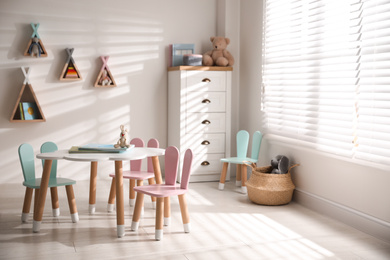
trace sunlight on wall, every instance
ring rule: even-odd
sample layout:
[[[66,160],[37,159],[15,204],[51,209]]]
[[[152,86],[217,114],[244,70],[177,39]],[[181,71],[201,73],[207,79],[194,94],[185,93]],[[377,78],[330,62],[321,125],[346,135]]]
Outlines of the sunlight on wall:
[[[160,60],[161,44],[164,39],[164,30],[161,18],[153,17],[150,13],[141,11],[132,11],[132,2],[123,2],[107,6],[98,5],[93,1],[70,1],[41,6],[30,6],[14,2],[3,3],[0,12],[0,36],[2,40],[0,47],[0,69],[5,69],[20,77],[17,81],[13,80],[11,76],[6,80],[14,82],[23,82],[23,74],[17,72],[21,66],[31,67],[30,81],[46,119],[45,123],[29,124],[29,134],[25,134],[26,124],[14,124],[9,128],[0,128],[1,138],[5,140],[0,155],[4,155],[0,168],[15,173],[9,177],[0,177],[0,183],[18,182],[22,179],[17,154],[17,147],[22,142],[27,142],[33,145],[35,153],[39,153],[39,148],[42,143],[49,140],[53,141],[62,149],[68,149],[73,145],[79,145],[91,142],[106,143],[116,143],[119,133],[119,126],[124,123],[130,130],[130,125],[137,124],[131,117],[131,111],[141,112],[147,104],[140,99],[134,98],[139,91],[133,89],[145,88],[145,79],[141,82],[136,77],[144,72],[146,62]],[[31,35],[31,22],[40,23],[39,34],[48,53],[48,58],[38,58],[24,57],[23,53]],[[63,160],[58,163],[59,175],[77,179],[89,179],[90,164],[86,163],[76,163]],[[73,58],[83,78],[81,81],[67,82],[59,80],[66,58],[65,48],[74,48]],[[93,86],[101,66],[100,55],[109,56],[108,65],[117,85],[113,88],[94,88]],[[108,169],[113,170],[113,165],[102,166],[97,169],[105,177]],[[19,91],[21,86],[13,84],[6,94]],[[42,172],[40,161],[36,160],[36,172]],[[155,87],[155,81],[147,82],[148,90]],[[11,136],[19,136],[22,133],[22,137],[14,140]],[[72,12],[65,11],[72,4]],[[15,101],[8,101],[13,107]]]

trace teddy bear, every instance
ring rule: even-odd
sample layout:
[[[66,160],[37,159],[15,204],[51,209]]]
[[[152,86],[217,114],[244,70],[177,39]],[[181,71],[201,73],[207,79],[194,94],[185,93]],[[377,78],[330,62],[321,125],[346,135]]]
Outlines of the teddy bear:
[[[234,62],[234,59],[230,52],[226,50],[227,46],[230,42],[229,38],[222,37],[216,36],[218,37],[210,37],[210,41],[211,41],[213,46],[213,50],[207,51],[203,56],[203,65],[206,66],[233,66]]]

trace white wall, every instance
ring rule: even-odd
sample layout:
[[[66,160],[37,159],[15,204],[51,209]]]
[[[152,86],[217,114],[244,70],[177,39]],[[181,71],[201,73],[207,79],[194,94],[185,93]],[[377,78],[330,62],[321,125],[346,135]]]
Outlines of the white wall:
[[[216,35],[216,0],[163,0],[115,0],[111,1],[91,0],[77,1],[73,0],[59,1],[37,0],[33,2],[26,0],[0,0],[0,78],[2,79],[0,91],[0,183],[21,183],[22,177],[17,152],[18,145],[25,142],[32,144],[37,152],[41,144],[46,141],[55,141],[61,149],[91,142],[108,143],[115,143],[119,135],[119,125],[124,124],[129,127],[131,137],[140,137],[146,140],[153,137],[159,139],[162,147],[167,147],[167,81],[168,45],[172,43],[195,43],[196,53],[203,53],[211,48],[210,37]],[[47,121],[43,123],[10,123],[9,120],[24,79],[20,66],[31,66],[30,80]],[[38,32],[48,53],[47,58],[36,58],[24,57],[23,53],[33,32],[30,23],[41,23]],[[84,79],[80,82],[64,82],[58,81],[67,57],[65,48],[75,48],[73,57]],[[100,55],[110,55],[108,65],[118,86],[114,88],[93,88],[101,64]],[[89,178],[89,164],[61,161],[59,173],[67,171],[66,176],[80,180]],[[113,170],[112,162],[99,164],[98,173],[99,178],[107,178],[109,172]],[[42,168],[37,162],[37,172]]]
[[[314,150],[302,149],[298,145],[290,146],[282,141],[267,137],[263,140],[260,157],[262,165],[269,165],[270,159],[279,153],[288,156],[293,162],[302,164],[293,171],[293,178],[297,189],[295,193],[298,201],[326,214],[331,215],[370,233],[382,232],[381,237],[390,241],[390,191],[389,187],[390,181],[390,174],[389,170],[366,166],[328,156]],[[241,1],[241,32],[240,55],[241,59],[240,74],[240,91],[239,106],[240,128],[249,130],[252,134],[256,130],[262,130],[261,124],[262,116],[260,109],[261,63],[261,38],[262,26],[261,21],[262,1],[254,0]]]

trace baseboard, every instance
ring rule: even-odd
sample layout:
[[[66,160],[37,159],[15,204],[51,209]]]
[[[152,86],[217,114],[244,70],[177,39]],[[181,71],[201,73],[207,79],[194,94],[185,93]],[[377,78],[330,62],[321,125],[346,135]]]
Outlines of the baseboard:
[[[337,220],[384,241],[390,243],[390,223],[384,221],[364,213],[345,206],[323,198],[313,194],[297,189],[294,192],[293,200],[302,205],[308,208]]]

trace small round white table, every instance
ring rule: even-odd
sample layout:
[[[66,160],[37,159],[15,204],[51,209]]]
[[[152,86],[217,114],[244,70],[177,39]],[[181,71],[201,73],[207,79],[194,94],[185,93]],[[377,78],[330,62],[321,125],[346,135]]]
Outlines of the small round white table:
[[[156,182],[158,184],[162,184],[162,179],[160,165],[158,157],[165,154],[165,149],[158,148],[136,147],[122,153],[69,153],[68,150],[60,150],[49,153],[41,153],[36,156],[39,159],[45,159],[41,183],[36,209],[34,212],[33,231],[35,232],[39,232],[42,219],[50,174],[51,166],[53,160],[58,160],[63,159],[73,161],[91,162],[90,183],[89,206],[89,212],[93,214],[95,210],[96,197],[97,166],[99,161],[105,161],[110,160],[115,161],[116,196],[117,233],[118,237],[122,237],[125,235],[124,218],[123,176],[123,160],[134,160],[143,159],[151,156],[153,164]]]

